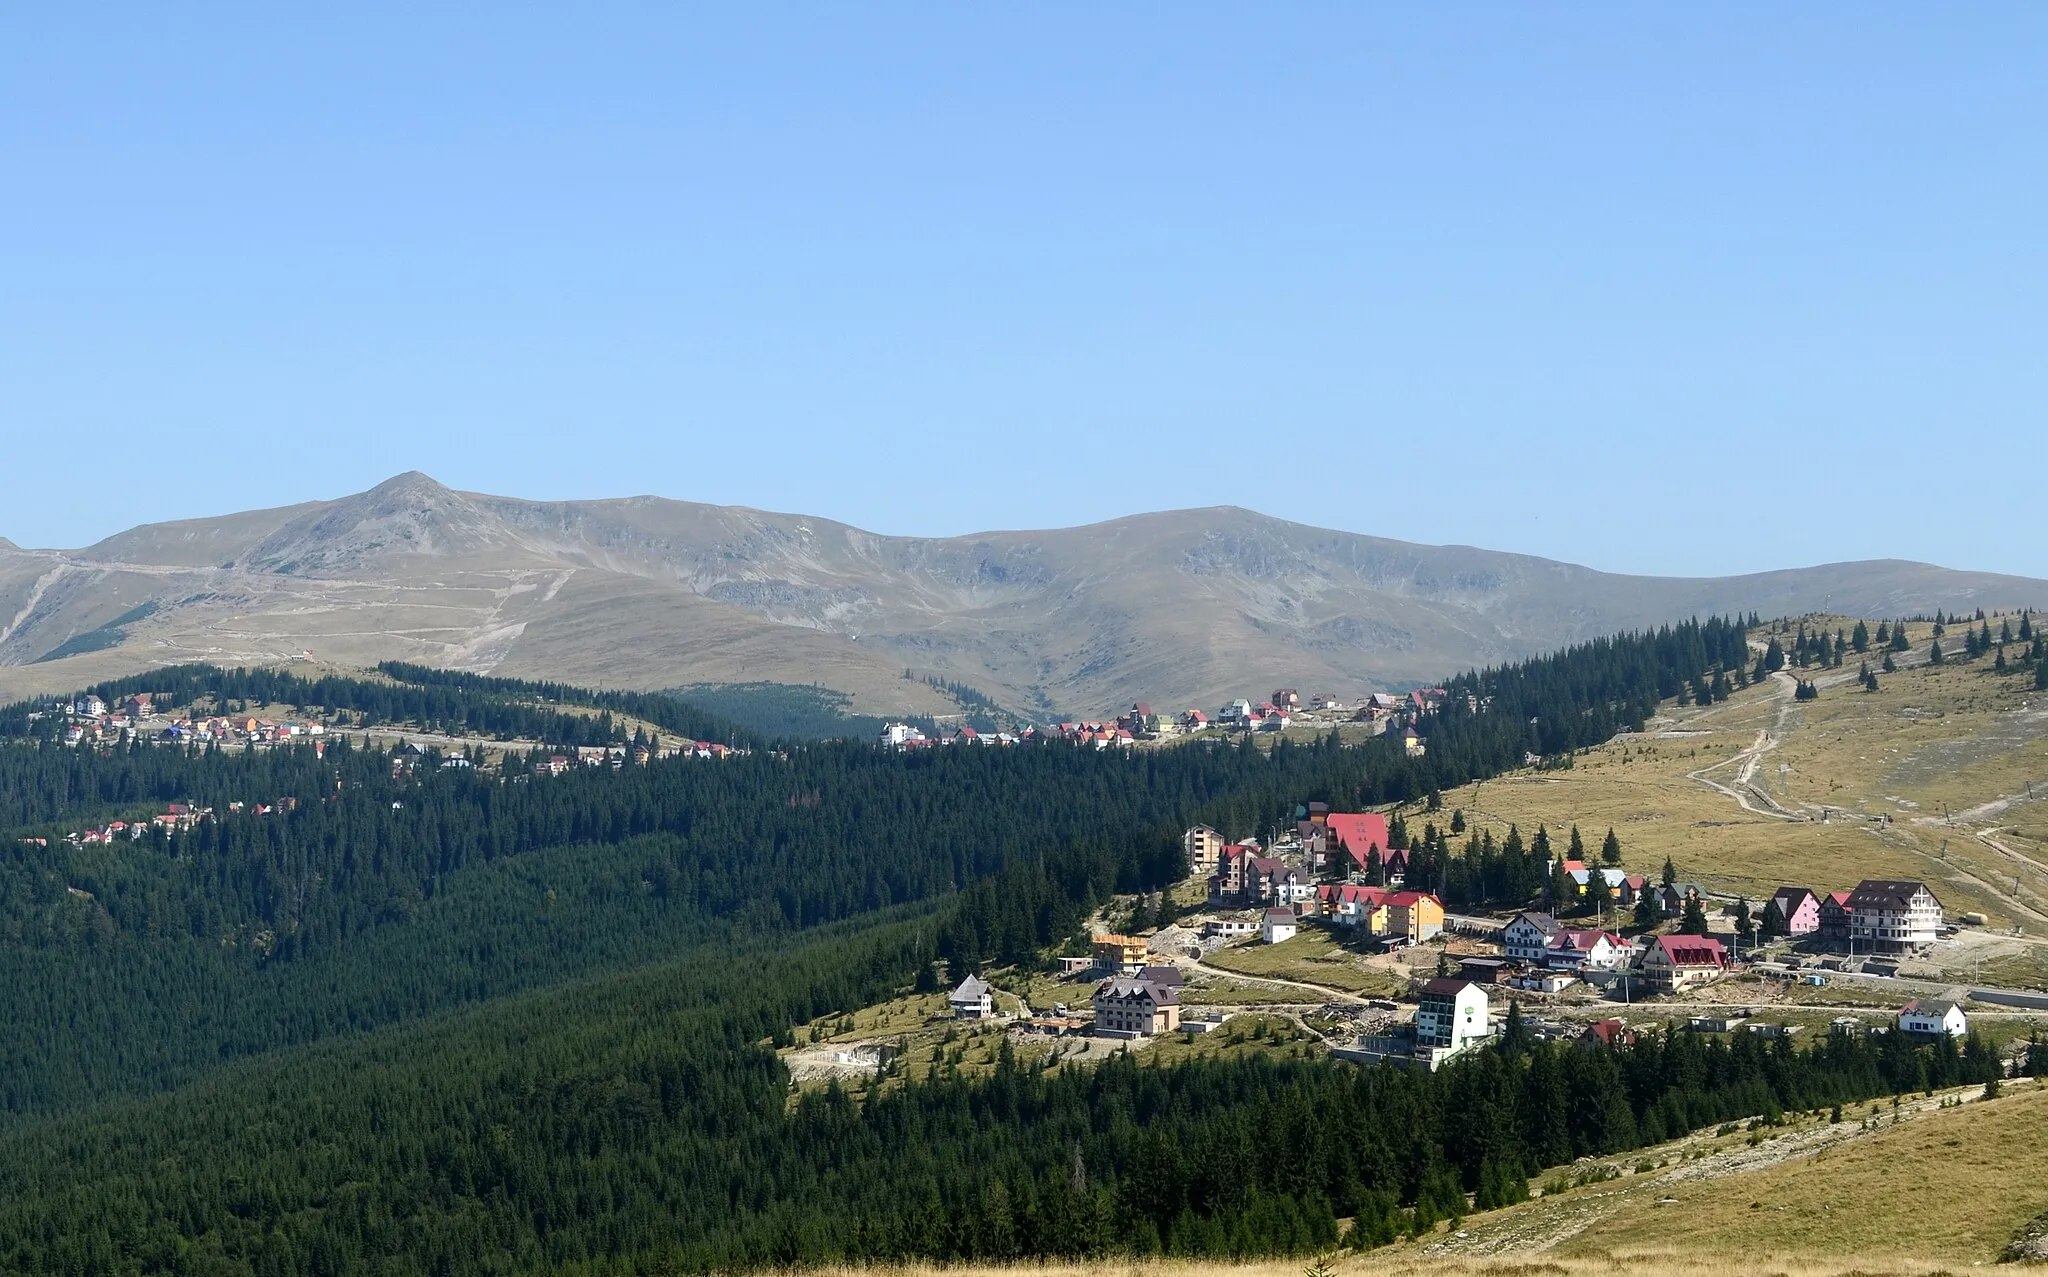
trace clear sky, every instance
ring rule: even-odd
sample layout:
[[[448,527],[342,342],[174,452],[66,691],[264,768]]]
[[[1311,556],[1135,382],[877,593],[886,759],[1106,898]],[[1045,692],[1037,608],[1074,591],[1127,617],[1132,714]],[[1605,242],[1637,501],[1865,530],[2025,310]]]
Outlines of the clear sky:
[[[135,523],[341,495],[413,467],[460,488],[539,498],[656,495],[806,512],[901,534],[1074,524],[1148,509],[1232,503],[1328,527],[1537,553],[1618,570],[1692,575],[1887,555],[2048,576],[2048,4],[2000,5],[677,5],[9,6],[0,19],[0,532],[25,545],[81,545]]]

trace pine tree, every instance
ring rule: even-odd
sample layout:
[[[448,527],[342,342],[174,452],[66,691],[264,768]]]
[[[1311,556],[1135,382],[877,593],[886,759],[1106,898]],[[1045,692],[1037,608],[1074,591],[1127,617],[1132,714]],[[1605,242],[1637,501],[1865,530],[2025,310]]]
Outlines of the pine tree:
[[[1553,858],[1553,854],[1549,837],[1547,831],[1547,825],[1540,824],[1531,844],[1531,854],[1540,860],[1547,862]]]
[[[1602,851],[1602,858],[1604,863],[1610,865],[1620,865],[1622,857],[1622,847],[1614,829],[1610,827],[1603,842]]]
[[[1703,936],[1708,934],[1708,922],[1700,899],[1695,895],[1688,895],[1684,905],[1679,934]]]
[[[1768,642],[1762,661],[1764,673],[1775,673],[1784,668],[1786,661],[1785,652],[1775,637]]]
[[[1945,657],[1939,639],[1932,641],[1929,657],[1929,663],[1937,666],[1945,663]]]
[[[1881,663],[1881,668],[1884,673],[1895,673],[1897,669],[1896,663],[1892,654],[1887,652]]]
[[[2020,641],[2027,642],[2033,638],[2033,630],[2030,612],[2022,611],[2020,625],[2017,636]]]
[[[1761,924],[1761,936],[1767,940],[1789,935],[1789,924],[1775,896],[1765,907]]]
[[[1663,864],[1661,874],[1661,881],[1663,885],[1668,886],[1674,885],[1677,880],[1677,873],[1674,863],[1668,855]]]
[[[1860,654],[1866,652],[1870,645],[1871,637],[1870,632],[1865,622],[1859,619],[1851,635],[1851,642],[1854,650]]]
[[[1891,640],[1890,627],[1887,622],[1881,621],[1875,635],[1875,642],[1881,646],[1888,644]]]
[[[2035,669],[2035,676],[2034,685],[2036,690],[2048,690],[2048,661],[2037,661]]]
[[[1588,880],[1586,890],[1586,905],[1589,912],[1597,916],[1604,918],[1613,906],[1613,893],[1604,873],[1598,869],[1591,869],[1588,873]]]
[[[1646,885],[1639,894],[1633,911],[1633,922],[1636,929],[1641,932],[1647,932],[1655,928],[1659,921],[1659,912],[1651,889]]]
[[[1754,923],[1751,905],[1746,897],[1740,897],[1734,913],[1735,932],[1746,944],[1753,939],[1756,928]]]
[[[1994,665],[1994,673],[2001,675],[2007,673],[2007,660],[2004,647],[2000,646],[1997,650]]]
[[[1461,808],[1453,811],[1449,826],[1451,834],[1459,834],[1465,832],[1467,826],[1464,814]]]

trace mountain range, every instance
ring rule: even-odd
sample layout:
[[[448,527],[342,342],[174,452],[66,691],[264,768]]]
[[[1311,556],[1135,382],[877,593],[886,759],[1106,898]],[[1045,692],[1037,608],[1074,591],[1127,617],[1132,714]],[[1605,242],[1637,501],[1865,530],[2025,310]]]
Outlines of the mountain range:
[[[1887,559],[1715,578],[1630,577],[1514,553],[1418,544],[1308,526],[1233,507],[1167,511],[1073,528],[936,538],[879,535],[821,518],[654,498],[543,502],[453,491],[415,471],[341,499],[137,527],[82,550],[27,550],[0,538],[0,697],[64,690],[171,662],[369,664],[388,658],[610,688],[761,682],[816,685],[850,694],[851,707],[871,713],[937,713],[956,706],[932,681],[964,683],[1028,718],[1105,714],[1141,700],[1177,709],[1286,687],[1346,694],[1416,685],[1461,670],[1691,615],[1834,613],[1875,617],[2048,605],[2048,582]]]

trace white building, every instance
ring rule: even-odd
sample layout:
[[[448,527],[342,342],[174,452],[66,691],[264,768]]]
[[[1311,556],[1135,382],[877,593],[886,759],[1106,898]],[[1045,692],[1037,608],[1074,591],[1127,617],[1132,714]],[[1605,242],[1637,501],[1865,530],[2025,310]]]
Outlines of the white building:
[[[1419,1005],[1415,1022],[1417,1053],[1425,1049],[1457,1052],[1476,1044],[1489,1036],[1489,1000],[1484,986],[1465,980],[1439,978],[1424,982],[1419,991]]]
[[[1849,904],[1853,953],[1900,953],[1932,944],[1939,935],[1943,924],[1943,907],[1924,884],[1916,881],[1864,880],[1850,893]]]
[[[1190,828],[1184,833],[1183,846],[1188,864],[1196,871],[1213,870],[1227,841],[1218,831],[1206,826],[1199,825]]]
[[[1601,930],[1561,928],[1546,941],[1545,964],[1553,969],[1611,971],[1624,963],[1630,952],[1628,945],[1618,936]]]
[[[1898,1025],[1900,1031],[1908,1033],[1962,1037],[1968,1033],[1967,1017],[1960,1005],[1952,1001],[1937,999],[1921,999],[1908,1004],[1899,1012]]]
[[[949,1002],[955,1019],[977,1020],[992,1016],[994,1012],[992,987],[977,976],[969,975],[949,996]]]
[[[1525,911],[1514,916],[1502,931],[1502,943],[1508,957],[1534,964],[1545,964],[1551,939],[1562,931],[1559,923],[1550,914],[1533,911]]]
[[[1292,909],[1274,908],[1264,911],[1262,930],[1264,942],[1268,944],[1277,944],[1293,938],[1298,934],[1299,924]]]

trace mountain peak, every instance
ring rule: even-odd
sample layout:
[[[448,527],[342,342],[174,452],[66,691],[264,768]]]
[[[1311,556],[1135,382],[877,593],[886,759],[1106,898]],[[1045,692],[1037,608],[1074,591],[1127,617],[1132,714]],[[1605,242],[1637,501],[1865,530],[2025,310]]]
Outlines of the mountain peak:
[[[386,480],[367,491],[333,501],[285,525],[250,551],[244,563],[286,575],[317,575],[359,571],[372,562],[392,555],[445,557],[490,556],[524,548],[521,538],[496,514],[418,471],[408,471]]]

